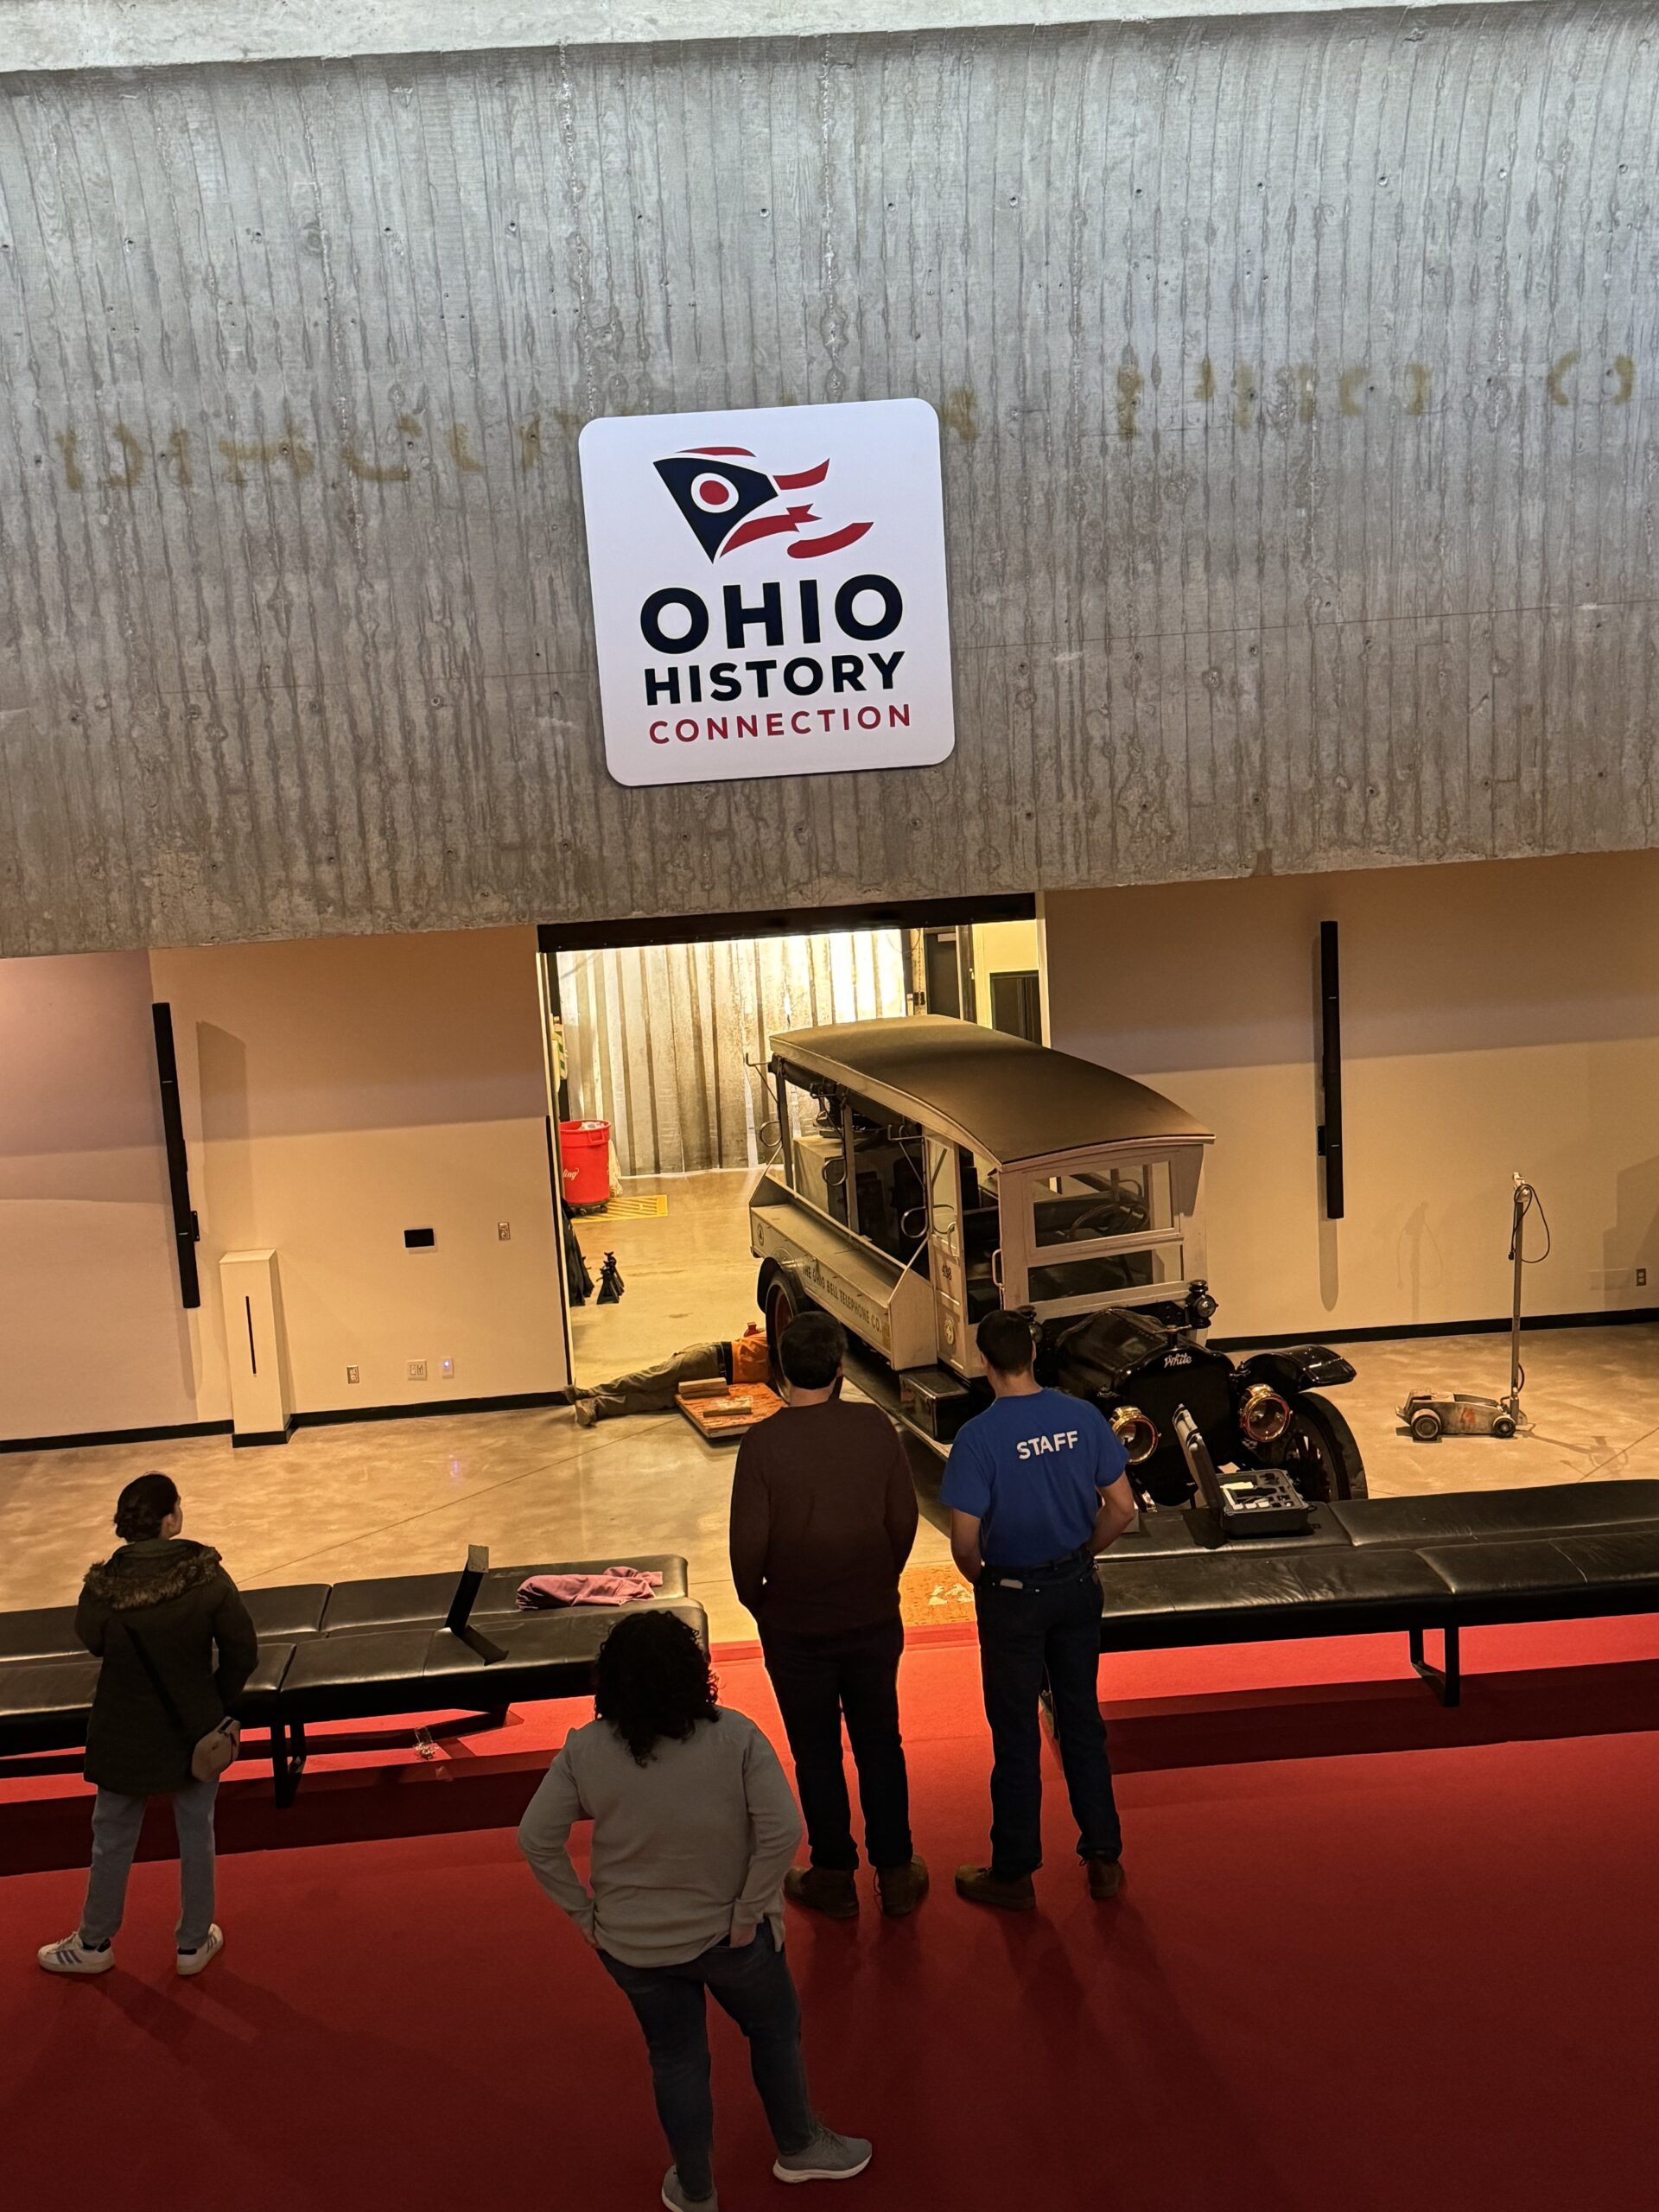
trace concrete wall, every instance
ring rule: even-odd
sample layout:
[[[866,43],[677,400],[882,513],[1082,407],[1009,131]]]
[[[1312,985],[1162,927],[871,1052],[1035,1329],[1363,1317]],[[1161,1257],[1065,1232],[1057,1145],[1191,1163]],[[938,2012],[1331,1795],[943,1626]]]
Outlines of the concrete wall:
[[[545,1094],[532,932],[518,931],[0,963],[0,1041],[11,1047],[0,1127],[0,1440],[229,1418],[219,1257],[247,1246],[278,1248],[296,1411],[350,1410],[550,1390],[566,1380],[544,1125]],[[149,1012],[152,994],[172,1006],[200,1243],[202,1308],[193,1320],[179,1311]],[[405,1249],[409,1227],[435,1229],[434,1249]],[[426,1380],[410,1379],[409,1362],[425,1360]]]
[[[1537,1184],[1554,1237],[1551,1256],[1526,1277],[1525,1301],[1533,1313],[1593,1313],[1659,1304],[1659,855],[1642,855],[1101,893],[1052,899],[1046,912],[1052,1042],[1147,1079],[1210,1123],[1217,1135],[1208,1168],[1210,1270],[1227,1336],[1427,1323],[1508,1314],[1510,1179],[1516,1169]],[[1324,1223],[1316,1148],[1318,923],[1329,918],[1340,924],[1347,1216]]]
[[[1648,8],[1545,6],[553,50],[12,78],[0,125],[0,948],[33,952],[1203,877],[1649,844],[1655,836],[1654,730],[1659,62]],[[950,764],[908,775],[624,792],[604,773],[596,719],[574,441],[594,414],[918,393],[943,418],[960,733]]]
[[[0,0],[0,48],[11,69],[50,70],[469,50],[575,44],[624,44],[772,35],[780,21],[777,0],[448,0],[438,10],[427,0],[286,0],[251,10],[238,0]],[[876,31],[882,33],[1239,16],[1235,0],[790,0],[787,24],[796,37]],[[1255,0],[1249,14],[1328,12],[1344,8],[1347,0]],[[1465,0],[1465,5],[1495,4],[1495,0]]]

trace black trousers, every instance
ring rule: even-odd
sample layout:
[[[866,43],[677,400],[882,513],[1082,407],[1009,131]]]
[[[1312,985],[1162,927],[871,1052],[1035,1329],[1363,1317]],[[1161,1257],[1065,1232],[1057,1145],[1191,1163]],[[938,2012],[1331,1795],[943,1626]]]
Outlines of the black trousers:
[[[842,1720],[858,1773],[868,1859],[879,1869],[907,1866],[912,1854],[907,1777],[899,1719],[897,1675],[904,1642],[902,1624],[896,1619],[878,1628],[824,1637],[795,1637],[762,1626],[763,1651],[790,1743],[813,1866],[851,1872],[858,1864],[842,1753]]]
[[[1053,1707],[1056,1736],[1083,1856],[1119,1856],[1122,1838],[1097,1689],[1100,1654],[1100,1594],[1091,1561],[1067,1570],[1019,1571],[1019,1588],[998,1584],[996,1569],[987,1569],[976,1591],[984,1701],[994,1746],[992,1872],[1001,1879],[1022,1878],[1041,1866],[1041,1755],[1039,1703],[1046,1677]]]

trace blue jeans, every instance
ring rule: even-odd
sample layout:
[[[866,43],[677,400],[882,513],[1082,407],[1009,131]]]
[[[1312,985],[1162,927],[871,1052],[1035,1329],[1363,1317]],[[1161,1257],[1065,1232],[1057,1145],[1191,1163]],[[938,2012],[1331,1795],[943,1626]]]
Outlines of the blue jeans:
[[[92,1815],[93,1842],[88,1889],[79,1931],[84,1942],[96,1947],[114,1938],[122,1923],[129,1873],[149,1800],[99,1789]],[[215,1888],[214,1808],[219,1784],[217,1778],[206,1782],[193,1780],[170,1797],[179,1851],[181,1909],[175,1937],[179,1949],[194,1949],[206,1941],[213,1919]]]
[[[1057,1739],[1083,1857],[1118,1857],[1122,1842],[1097,1691],[1102,1604],[1091,1562],[1032,1571],[987,1567],[976,1590],[983,1694],[994,1747],[991,1872],[999,1879],[1024,1878],[1041,1866],[1041,1753],[1038,1704],[1046,1679],[1052,1702]],[[1015,1577],[1020,1588],[998,1584],[999,1573]]]
[[[752,2074],[780,2155],[804,2151],[817,2132],[800,2050],[800,2010],[791,1972],[767,1923],[762,1923],[751,1943],[734,1948],[726,1940],[683,1964],[651,1967],[632,1967],[601,1950],[601,1961],[627,1998],[643,2029],[648,2047],[658,2114],[684,2193],[695,2202],[712,2196],[713,2113],[705,1992],[734,2019],[749,2043]]]

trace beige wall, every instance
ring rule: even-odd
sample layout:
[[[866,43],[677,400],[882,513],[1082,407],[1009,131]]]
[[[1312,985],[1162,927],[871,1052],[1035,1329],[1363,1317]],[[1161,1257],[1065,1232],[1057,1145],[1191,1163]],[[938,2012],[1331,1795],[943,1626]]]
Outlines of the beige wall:
[[[0,962],[0,1440],[178,1424],[197,1419],[193,1334],[180,1305],[156,1074],[148,961],[142,953]]]
[[[1018,920],[975,925],[973,930],[977,1020],[983,1026],[993,1027],[991,978],[998,973],[1039,970],[1041,966],[1040,931],[1036,920]]]
[[[270,1244],[278,1249],[296,1410],[308,1412],[543,1391],[564,1381],[533,932],[515,930],[0,963],[0,1440],[228,1418],[218,1262],[225,1250]],[[204,1306],[193,1321],[179,1309],[150,1029],[151,996],[172,1004],[196,1211]],[[406,1227],[432,1227],[435,1249],[405,1250]],[[425,1382],[407,1378],[416,1359],[428,1362]]]
[[[1225,1335],[1464,1319],[1507,1313],[1510,1173],[1518,1168],[1538,1185],[1554,1234],[1552,1256],[1529,1274],[1525,1298],[1533,1311],[1569,1313],[1659,1305],[1659,855],[1630,855],[1065,894],[1045,902],[1051,1041],[1153,1082],[1216,1129],[1208,1172],[1211,1273]],[[1323,1224],[1315,1149],[1318,923],[1340,923],[1347,1200],[1344,1222]]]
[[[270,1244],[278,1249],[296,1411],[308,1412],[548,1390],[564,1380],[532,931],[512,930],[167,952],[151,957],[156,995],[171,1002],[189,1112],[193,1179],[201,1217],[204,1296],[215,1323],[204,1344],[202,1408],[210,1415],[226,1406],[217,1264],[224,1250]],[[407,1251],[402,1238],[406,1227],[434,1228],[435,1249]],[[410,1381],[408,1363],[423,1358],[428,1379]]]

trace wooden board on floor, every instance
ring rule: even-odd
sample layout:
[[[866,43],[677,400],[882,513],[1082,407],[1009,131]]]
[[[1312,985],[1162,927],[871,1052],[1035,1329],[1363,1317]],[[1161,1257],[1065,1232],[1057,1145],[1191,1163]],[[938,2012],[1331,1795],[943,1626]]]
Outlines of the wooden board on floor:
[[[578,1217],[578,1226],[586,1222],[654,1219],[665,1217],[670,1211],[667,1195],[659,1193],[639,1196],[614,1196],[602,1206]]]
[[[705,1440],[712,1443],[736,1442],[769,1416],[782,1409],[783,1401],[765,1384],[728,1385],[722,1382],[702,1382],[682,1384],[677,1396],[677,1408]]]

